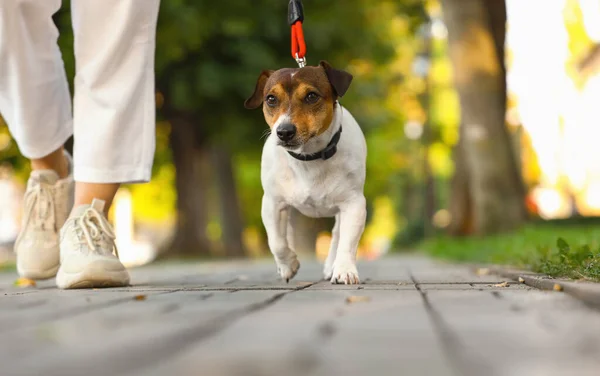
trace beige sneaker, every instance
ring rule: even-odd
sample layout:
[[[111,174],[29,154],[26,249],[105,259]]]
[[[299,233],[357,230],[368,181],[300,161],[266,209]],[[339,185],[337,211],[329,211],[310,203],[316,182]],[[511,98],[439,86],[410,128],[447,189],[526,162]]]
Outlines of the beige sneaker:
[[[56,280],[57,286],[64,289],[102,287],[112,287],[127,286],[129,282],[129,275],[123,264],[119,261],[114,232],[110,224],[103,213],[105,201],[94,199],[91,205],[82,205],[75,208],[60,233],[60,266]]]
[[[17,271],[21,277],[33,279],[47,279],[55,276],[59,267],[59,232],[66,220],[73,205],[74,193],[74,182],[71,172],[66,179],[60,179],[57,173],[52,170],[34,170],[31,174],[28,182],[24,200],[24,210],[21,230],[15,244],[14,249],[17,255]],[[65,154],[69,161],[69,165],[72,166],[72,161],[69,155]]]

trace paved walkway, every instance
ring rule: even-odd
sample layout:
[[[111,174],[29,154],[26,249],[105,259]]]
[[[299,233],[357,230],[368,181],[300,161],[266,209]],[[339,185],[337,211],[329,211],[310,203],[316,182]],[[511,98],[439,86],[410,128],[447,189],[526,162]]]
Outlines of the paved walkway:
[[[155,265],[132,270],[133,287],[119,289],[58,291],[50,280],[32,288],[13,288],[14,273],[0,273],[0,375],[91,376],[99,375],[306,376],[466,375],[505,376],[599,375],[600,370],[600,313],[563,293],[538,291],[516,282],[502,285],[503,280],[493,276],[477,276],[464,267],[439,264],[419,256],[404,256],[362,263],[359,267],[364,284],[357,286],[334,286],[326,282],[318,282],[321,267],[315,262],[305,261],[296,280],[288,285],[277,281],[273,261],[250,263],[219,263]]]

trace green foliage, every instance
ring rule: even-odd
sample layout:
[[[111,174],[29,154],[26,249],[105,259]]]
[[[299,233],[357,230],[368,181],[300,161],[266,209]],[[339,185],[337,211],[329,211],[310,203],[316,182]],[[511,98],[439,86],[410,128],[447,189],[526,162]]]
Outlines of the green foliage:
[[[530,266],[532,270],[553,276],[558,276],[571,278],[575,279],[584,278],[600,281],[600,249],[592,250],[588,244],[579,245],[573,248],[562,238],[558,238],[555,248],[543,247],[539,247],[536,252],[529,256],[524,256],[523,263]]]
[[[0,262],[0,273],[5,273],[3,272],[10,273],[8,272],[13,273],[16,271],[16,263],[12,262],[13,261],[9,261],[7,262]]]
[[[225,142],[235,150],[236,171],[244,215],[249,225],[260,223],[259,208],[262,191],[259,178],[260,154],[263,143],[261,136],[267,127],[259,110],[251,112],[243,108],[243,102],[251,93],[261,70],[297,66],[290,54],[290,31],[286,21],[287,1],[265,0],[258,2],[242,2],[238,0],[223,0],[218,3],[193,0],[161,2],[157,40],[157,86],[170,107],[196,114],[198,132],[215,143]],[[369,199],[395,191],[394,176],[400,168],[409,168],[411,161],[403,165],[398,161],[408,154],[403,132],[405,117],[401,98],[417,95],[410,90],[412,61],[416,50],[414,32],[425,17],[422,0],[391,1],[351,0],[340,2],[327,2],[306,0],[304,28],[309,65],[316,65],[321,60],[327,60],[335,67],[348,70],[356,77],[348,94],[341,102],[350,109],[365,131],[369,148],[368,174],[377,178],[368,179],[366,194]]]
[[[134,212],[139,219],[157,220],[171,216],[174,202],[172,161],[169,142],[170,123],[160,105],[163,101],[173,109],[193,114],[198,132],[206,142],[216,144],[225,143],[234,151],[235,171],[245,219],[248,225],[260,225],[260,155],[263,143],[261,136],[267,127],[260,112],[244,110],[243,102],[253,89],[261,70],[297,66],[290,55],[290,30],[287,24],[287,0],[244,1],[224,0],[217,2],[202,0],[166,0],[161,2],[156,41],[156,83],[160,95],[157,130],[157,147],[154,170],[154,182],[144,187],[131,187],[134,197]],[[349,70],[355,77],[349,92],[342,102],[355,116],[365,131],[369,148],[367,194],[369,200],[382,196],[390,196],[397,200],[402,200],[397,193],[400,179],[418,179],[419,154],[412,153],[415,141],[405,140],[403,126],[410,114],[423,112],[416,98],[422,92],[423,84],[412,76],[412,64],[420,43],[415,37],[415,31],[425,18],[423,0],[362,0],[328,1],[304,0],[306,19],[304,25],[308,63],[315,66],[321,60],[327,60],[335,67]],[[70,1],[65,0],[61,9],[53,18],[61,35],[58,40],[71,88],[75,71]],[[1,152],[0,158],[12,164],[24,178],[28,175],[28,162],[20,157],[14,144]],[[153,204],[157,210],[145,210]],[[0,128],[0,133],[7,133],[6,128]]]
[[[279,0],[264,0],[260,2],[243,2],[236,0],[223,0],[218,3],[194,0],[178,0],[161,2],[157,40],[157,82],[168,102],[177,109],[200,113],[204,133],[227,139],[228,144],[235,143],[237,147],[254,149],[260,145],[259,138],[265,126],[259,111],[249,112],[242,105],[253,89],[261,70],[296,66],[290,55],[290,31],[286,21],[287,2]],[[327,60],[335,66],[344,69],[356,60],[366,60],[379,66],[393,57],[397,41],[389,40],[388,23],[382,22],[383,16],[398,15],[415,7],[418,1],[383,1],[349,0],[341,2],[304,1],[306,18],[304,25],[305,37],[308,48],[307,56],[309,64],[314,65],[320,60]],[[355,104],[374,97],[380,102],[385,96],[375,75],[355,82],[348,98],[344,98],[344,103]],[[365,127],[371,127],[379,125],[366,118]]]
[[[593,225],[562,226],[542,224],[529,225],[514,233],[480,238],[475,237],[454,239],[450,238],[439,238],[430,240],[423,243],[423,248],[433,255],[447,259],[461,261],[506,264],[527,269],[552,276],[576,279],[582,278],[600,281],[600,227]]]
[[[26,159],[22,157],[15,142],[10,136],[8,127],[4,122],[2,118],[0,118],[0,160],[3,167],[9,167],[19,181],[24,182],[27,178],[30,172],[30,164]]]

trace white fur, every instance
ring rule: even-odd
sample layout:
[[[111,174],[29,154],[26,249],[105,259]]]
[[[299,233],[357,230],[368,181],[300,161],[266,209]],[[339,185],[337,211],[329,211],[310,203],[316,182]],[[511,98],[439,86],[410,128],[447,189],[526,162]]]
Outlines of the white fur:
[[[281,124],[285,124],[290,122],[291,120],[288,114],[286,114],[279,116],[279,117],[273,126],[272,133],[274,133],[276,134],[277,129]]]
[[[356,255],[358,244],[364,230],[366,215],[366,201],[363,193],[366,173],[366,155],[367,151],[365,138],[357,122],[347,110],[337,103],[333,119],[327,131],[311,140],[294,151],[298,153],[310,154],[324,149],[342,124],[343,128],[336,155],[327,160],[301,161],[290,156],[284,148],[277,145],[276,128],[286,120],[278,119],[263,149],[261,168],[261,179],[264,191],[262,206],[262,219],[267,232],[269,247],[275,258],[281,276],[285,281],[293,278],[299,267],[297,257],[287,239],[289,208],[294,207],[305,215],[312,217],[335,217],[335,225],[332,232],[332,240],[329,252],[324,268],[324,277],[334,283],[344,283],[349,284],[360,283],[356,266]]]

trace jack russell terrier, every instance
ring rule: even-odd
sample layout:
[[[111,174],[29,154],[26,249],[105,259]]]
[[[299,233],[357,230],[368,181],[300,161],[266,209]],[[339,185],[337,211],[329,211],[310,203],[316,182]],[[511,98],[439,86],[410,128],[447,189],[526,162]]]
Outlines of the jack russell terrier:
[[[363,193],[366,171],[366,141],[359,125],[349,112],[339,104],[338,99],[345,94],[353,78],[348,72],[332,68],[327,62],[321,61],[319,66],[309,66],[297,69],[286,68],[275,71],[263,71],[258,78],[254,93],[244,102],[247,109],[257,109],[262,103],[264,116],[271,130],[263,149],[261,165],[261,179],[264,192],[262,204],[262,218],[267,234],[269,247],[274,256],[281,278],[287,282],[297,274],[300,264],[289,240],[292,229],[289,223],[289,208],[293,207],[308,217],[336,217],[329,253],[324,266],[324,278],[334,283],[356,284],[360,283],[356,265],[357,248],[365,226],[366,214],[366,201]]]

